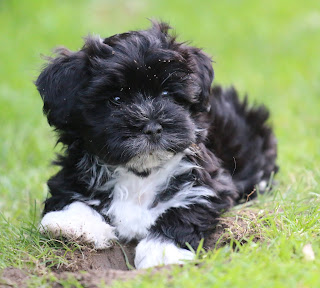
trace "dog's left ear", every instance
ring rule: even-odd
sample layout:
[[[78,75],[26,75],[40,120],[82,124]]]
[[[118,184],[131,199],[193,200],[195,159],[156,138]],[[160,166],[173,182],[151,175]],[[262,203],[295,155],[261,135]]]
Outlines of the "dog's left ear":
[[[201,49],[189,46],[184,43],[180,43],[176,41],[176,36],[170,34],[169,32],[171,28],[169,24],[162,22],[152,21],[152,26],[151,31],[156,34],[158,38],[162,40],[170,48],[180,53],[180,54],[185,60],[190,69],[191,73],[192,81],[198,86],[197,89],[198,91],[196,96],[197,100],[192,106],[193,112],[205,112],[210,110],[209,98],[211,91],[211,86],[214,76],[214,72],[212,66],[212,61],[210,57],[204,53]]]
[[[200,89],[200,93],[198,96],[198,101],[193,105],[193,109],[197,112],[205,112],[210,110],[209,98],[211,91],[211,86],[214,76],[214,72],[212,66],[212,61],[210,57],[206,55],[203,51],[197,48],[187,46],[183,45],[183,49],[185,50],[186,56],[188,62],[191,66],[191,70],[193,71],[192,75],[193,81],[197,84]]]

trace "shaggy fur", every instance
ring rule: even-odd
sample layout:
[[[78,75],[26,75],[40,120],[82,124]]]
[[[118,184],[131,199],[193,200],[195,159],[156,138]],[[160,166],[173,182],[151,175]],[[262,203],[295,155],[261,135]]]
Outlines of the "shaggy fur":
[[[45,202],[41,231],[58,232],[69,239],[76,238],[93,244],[98,248],[106,248],[112,239],[127,241],[134,239],[141,241],[137,248],[136,267],[143,268],[163,263],[179,263],[184,259],[191,259],[190,252],[185,249],[188,242],[196,250],[199,241],[213,232],[220,214],[243,199],[252,198],[270,188],[269,179],[278,169],[276,165],[276,140],[266,122],[270,113],[263,106],[248,108],[247,99],[240,101],[235,89],[211,88],[214,75],[210,58],[201,50],[179,42],[171,35],[167,24],[154,22],[151,29],[118,34],[108,38],[88,37],[81,51],[72,52],[64,48],[57,50],[58,56],[50,60],[35,83],[44,102],[43,110],[50,125],[54,127],[65,147],[65,152],[55,163],[61,166],[61,170],[47,182],[51,196]],[[93,229],[87,224],[95,219],[101,228]],[[151,247],[160,247],[157,253],[150,252]]]

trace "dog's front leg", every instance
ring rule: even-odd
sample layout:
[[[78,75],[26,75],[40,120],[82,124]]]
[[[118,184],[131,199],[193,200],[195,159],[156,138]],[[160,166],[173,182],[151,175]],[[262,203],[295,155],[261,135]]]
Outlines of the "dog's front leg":
[[[92,244],[97,249],[103,249],[109,247],[111,240],[117,239],[114,233],[114,227],[106,223],[102,216],[96,211],[84,203],[76,201],[58,211],[52,211],[45,214],[40,224],[39,231],[42,233],[48,233],[55,237],[64,237],[71,241],[75,241]]]
[[[136,254],[134,262],[137,269],[143,269],[151,267],[160,265],[175,264],[183,264],[186,260],[190,260],[194,259],[194,254],[190,251],[186,249],[180,248],[173,241],[160,236],[156,237],[149,235],[148,237],[140,241],[136,248]]]
[[[159,265],[174,264],[180,264],[185,262],[185,260],[193,260],[195,255],[187,249],[187,243],[195,250],[196,250],[202,238],[205,238],[212,233],[218,221],[218,217],[221,212],[221,207],[225,207],[218,198],[213,198],[202,204],[194,204],[188,207],[174,208],[170,209],[159,217],[156,222],[149,230],[148,236],[139,243],[136,249],[135,264],[136,268],[146,268]]]

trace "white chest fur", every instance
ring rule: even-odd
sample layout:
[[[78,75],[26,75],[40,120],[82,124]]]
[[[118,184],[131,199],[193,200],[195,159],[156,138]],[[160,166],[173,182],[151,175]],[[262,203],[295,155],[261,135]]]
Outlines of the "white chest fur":
[[[108,184],[113,186],[112,199],[111,205],[101,212],[106,215],[111,219],[111,225],[115,227],[119,238],[127,240],[145,238],[149,229],[160,215],[170,208],[175,207],[188,207],[190,204],[207,202],[206,197],[214,196],[214,192],[204,187],[194,187],[192,182],[183,183],[180,191],[173,196],[170,200],[160,203],[152,208],[156,195],[167,187],[171,178],[186,173],[197,166],[182,159],[185,154],[181,153],[176,155],[160,168],[153,172],[147,177],[140,177],[129,171],[125,168],[119,168],[114,172],[113,177]]]
[[[155,207],[151,207],[157,194],[164,189],[169,183],[171,177],[180,175],[194,168],[194,165],[181,159],[185,156],[181,153],[176,155],[162,167],[153,172],[147,177],[140,177],[124,168],[118,168],[115,172],[112,181],[114,180],[113,199],[108,209],[103,210],[102,213],[108,216],[111,220],[111,225],[115,227],[118,233],[119,238],[129,240],[135,238],[140,239],[145,237],[149,228],[163,212],[171,207],[186,206],[188,203],[179,197],[175,197],[166,202],[161,203]],[[185,186],[190,191],[192,184],[187,182]]]

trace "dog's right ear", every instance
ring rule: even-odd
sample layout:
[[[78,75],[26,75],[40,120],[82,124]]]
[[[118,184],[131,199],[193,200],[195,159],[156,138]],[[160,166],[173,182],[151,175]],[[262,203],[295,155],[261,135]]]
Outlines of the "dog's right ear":
[[[43,107],[43,111],[47,118],[50,126],[54,126],[59,130],[66,130],[72,123],[73,113],[76,107],[77,99],[81,93],[86,84],[89,80],[89,73],[87,67],[87,57],[83,51],[76,52],[72,52],[64,48],[60,48],[55,52],[59,55],[55,58],[50,59],[48,65],[43,70],[35,83],[44,103]]]

